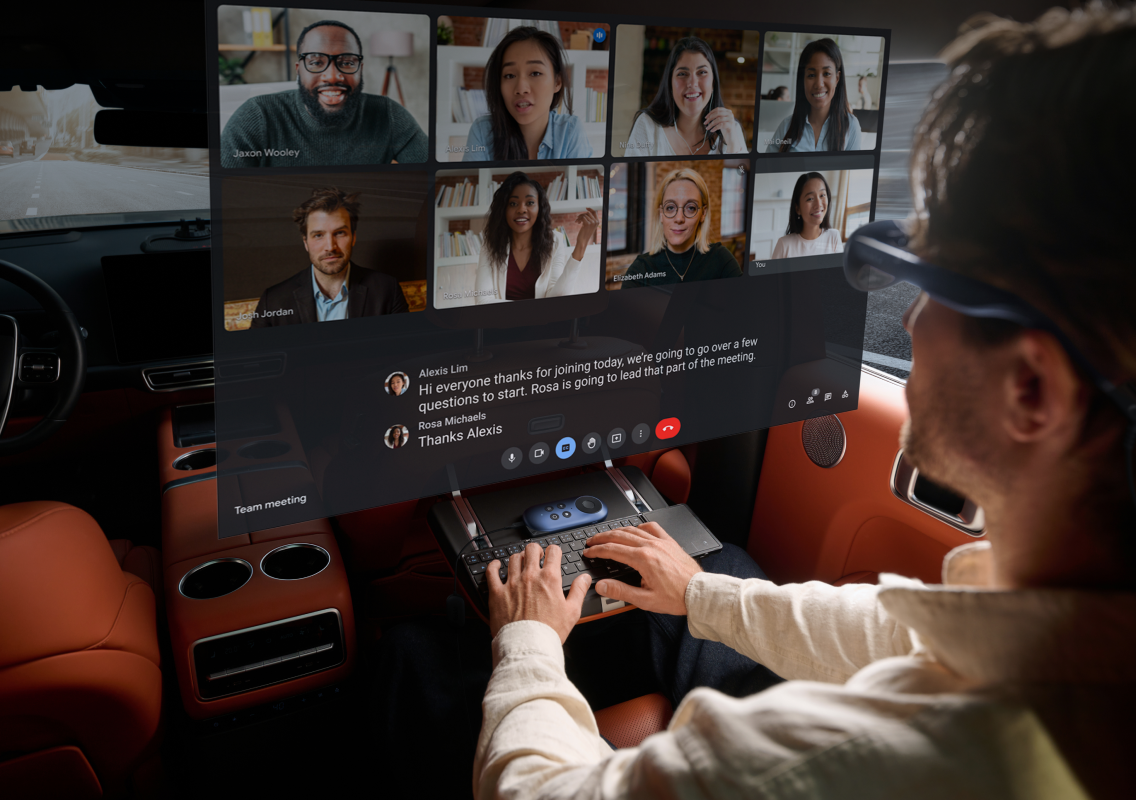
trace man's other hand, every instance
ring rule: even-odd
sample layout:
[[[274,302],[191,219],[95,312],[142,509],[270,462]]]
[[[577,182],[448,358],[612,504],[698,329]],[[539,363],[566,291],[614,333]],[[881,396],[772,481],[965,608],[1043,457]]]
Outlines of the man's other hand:
[[[486,571],[488,590],[491,634],[495,637],[500,629],[508,623],[521,620],[533,620],[545,623],[554,629],[563,643],[581,615],[582,604],[591,581],[591,576],[581,575],[574,580],[566,598],[562,589],[561,550],[557,544],[549,545],[544,555],[544,566],[540,565],[543,550],[535,543],[529,543],[523,553],[510,556],[507,581],[502,583],[499,576],[500,561],[495,560],[489,564]]]
[[[600,595],[615,600],[623,600],[647,611],[676,615],[686,615],[685,595],[690,579],[703,570],[660,525],[654,522],[648,522],[638,527],[623,527],[596,535],[589,539],[581,555],[593,558],[605,558],[621,562],[637,570],[642,578],[641,587],[634,587],[613,579],[605,579],[598,582],[596,588]]]

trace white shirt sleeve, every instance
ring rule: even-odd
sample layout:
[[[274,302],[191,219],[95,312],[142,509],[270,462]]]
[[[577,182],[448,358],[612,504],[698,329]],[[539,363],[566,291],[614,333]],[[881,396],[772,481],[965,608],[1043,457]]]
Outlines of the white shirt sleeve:
[[[503,297],[499,296],[495,278],[496,266],[491,263],[488,249],[483,242],[479,253],[474,288],[474,300],[476,304],[493,303],[503,301]]]
[[[617,142],[613,150],[613,155],[629,157],[634,156],[652,156],[661,155],[658,151],[658,140],[663,134],[659,126],[645,113],[641,113],[636,120],[626,142]],[[624,143],[627,147],[621,147]]]
[[[789,248],[789,243],[791,235],[787,235],[779,238],[776,243],[771,256],[771,259],[780,259],[790,257]]]
[[[572,257],[572,252],[560,237],[559,232],[554,232],[555,244],[551,258],[547,287],[542,291],[537,291],[536,298],[562,296],[576,294],[575,287],[576,280],[581,270],[581,262]]]

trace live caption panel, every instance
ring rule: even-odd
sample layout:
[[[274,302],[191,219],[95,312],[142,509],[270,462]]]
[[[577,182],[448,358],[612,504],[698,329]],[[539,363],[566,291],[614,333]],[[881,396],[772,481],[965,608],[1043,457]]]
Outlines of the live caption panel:
[[[305,8],[272,8],[221,5],[217,10],[220,149],[221,166],[228,168],[271,167],[315,167],[427,162],[429,155],[430,42],[434,34],[429,17],[420,15]]]

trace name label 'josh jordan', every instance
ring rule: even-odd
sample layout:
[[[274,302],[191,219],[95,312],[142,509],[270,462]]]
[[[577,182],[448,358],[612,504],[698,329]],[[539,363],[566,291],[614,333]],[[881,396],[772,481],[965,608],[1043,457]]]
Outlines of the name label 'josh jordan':
[[[248,151],[236,150],[233,155],[236,158],[253,158],[276,157],[297,157],[301,154],[299,150],[287,149],[270,149]]]

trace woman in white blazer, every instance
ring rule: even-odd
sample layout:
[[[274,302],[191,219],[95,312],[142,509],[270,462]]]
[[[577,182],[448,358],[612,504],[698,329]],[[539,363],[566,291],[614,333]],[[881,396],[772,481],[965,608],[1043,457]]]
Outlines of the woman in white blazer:
[[[476,272],[474,298],[478,304],[561,296],[587,292],[595,289],[576,285],[587,244],[594,241],[599,222],[598,212],[589,208],[576,217],[580,227],[573,250],[552,227],[550,203],[542,186],[523,172],[517,171],[509,175],[494,194],[488,215]]]

